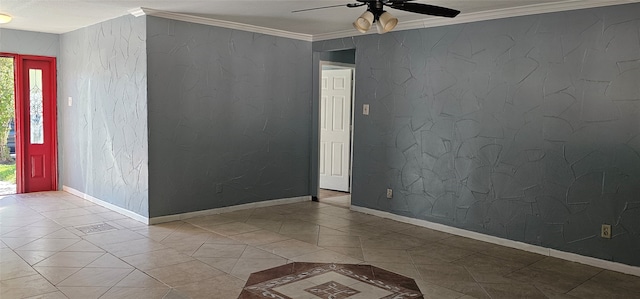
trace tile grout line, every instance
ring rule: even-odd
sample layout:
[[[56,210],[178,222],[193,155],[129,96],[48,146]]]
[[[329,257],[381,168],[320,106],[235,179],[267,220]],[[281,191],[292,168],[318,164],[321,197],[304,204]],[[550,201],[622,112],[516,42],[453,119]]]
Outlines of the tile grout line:
[[[567,294],[567,295],[572,291],[578,288],[594,278],[598,275],[606,270],[607,269],[600,269],[600,271],[599,271],[590,277],[580,283],[563,294]]]

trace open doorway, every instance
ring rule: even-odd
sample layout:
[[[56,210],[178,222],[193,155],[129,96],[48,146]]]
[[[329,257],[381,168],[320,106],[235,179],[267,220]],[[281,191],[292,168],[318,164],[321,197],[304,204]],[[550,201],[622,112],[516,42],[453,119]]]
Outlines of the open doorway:
[[[15,63],[13,57],[0,56],[0,196],[3,195],[15,194],[17,192],[16,183],[16,148],[15,127],[14,123],[15,117]]]
[[[319,145],[318,152],[319,156],[318,175],[319,181],[318,200],[321,202],[348,208],[351,201],[351,181],[353,122],[353,117],[355,62],[355,50],[350,50],[325,52],[320,55],[319,110]]]

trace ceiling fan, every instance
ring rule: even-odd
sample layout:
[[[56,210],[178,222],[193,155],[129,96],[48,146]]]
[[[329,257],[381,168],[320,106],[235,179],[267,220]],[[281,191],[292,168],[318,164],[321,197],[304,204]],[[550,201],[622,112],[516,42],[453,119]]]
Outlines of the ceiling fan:
[[[412,3],[413,0],[356,0],[358,3],[351,3],[344,5],[336,5],[291,11],[294,13],[328,8],[345,6],[349,8],[353,8],[366,5],[367,9],[353,24],[354,28],[363,33],[367,32],[375,22],[379,35],[391,31],[398,24],[398,19],[394,17],[389,13],[384,10],[385,6],[395,9],[416,13],[428,15],[452,18],[458,15],[460,11],[453,9],[437,6],[419,3]]]

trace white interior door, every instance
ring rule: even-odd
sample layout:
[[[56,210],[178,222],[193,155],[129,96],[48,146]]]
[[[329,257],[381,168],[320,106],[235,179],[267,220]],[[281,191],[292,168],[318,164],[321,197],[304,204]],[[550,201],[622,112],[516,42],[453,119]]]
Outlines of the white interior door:
[[[352,69],[338,69],[336,70],[323,70],[321,83],[320,124],[320,181],[319,186],[323,189],[328,189],[349,192],[350,144],[350,128],[352,92]]]

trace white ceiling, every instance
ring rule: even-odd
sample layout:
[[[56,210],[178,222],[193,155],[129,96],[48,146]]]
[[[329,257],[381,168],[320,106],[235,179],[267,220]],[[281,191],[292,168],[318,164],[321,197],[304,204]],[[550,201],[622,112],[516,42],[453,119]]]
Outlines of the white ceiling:
[[[316,0],[262,0],[258,1],[240,0],[229,1],[213,0],[38,0],[0,0],[0,12],[13,16],[14,20],[8,24],[0,25],[0,28],[5,28],[52,33],[64,33],[124,15],[128,14],[130,10],[142,7],[157,11],[162,11],[246,24],[311,36],[324,35],[352,30],[354,35],[357,33],[350,24],[364,11],[364,7],[354,8],[341,7],[318,10],[307,12],[291,13],[292,10],[351,3],[356,1]],[[504,17],[510,14],[516,15],[636,2],[640,0],[417,0],[418,2],[458,9],[462,13],[455,19],[468,21],[490,18],[489,16]],[[440,18],[388,9],[402,23],[428,22]]]

